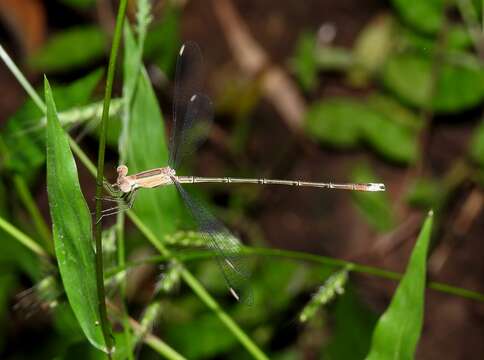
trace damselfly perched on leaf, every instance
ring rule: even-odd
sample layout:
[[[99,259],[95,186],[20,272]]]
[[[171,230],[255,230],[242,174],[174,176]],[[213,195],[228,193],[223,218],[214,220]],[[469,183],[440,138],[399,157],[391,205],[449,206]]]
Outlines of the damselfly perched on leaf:
[[[138,190],[174,185],[198,225],[201,235],[209,246],[215,251],[217,260],[232,295],[239,301],[250,302],[250,295],[242,295],[248,288],[246,284],[249,277],[245,259],[241,255],[241,244],[220,221],[215,218],[206,208],[192,198],[184,189],[182,184],[210,183],[267,184],[361,191],[385,191],[385,185],[378,183],[368,183],[358,184],[352,183],[310,182],[299,180],[281,180],[258,178],[249,178],[181,176],[177,175],[176,170],[182,159],[193,152],[206,136],[213,120],[212,104],[209,98],[200,91],[200,71],[202,63],[202,57],[199,47],[194,43],[188,42],[181,47],[176,69],[175,88],[173,107],[173,123],[169,146],[170,154],[168,166],[151,169],[128,176],[128,166],[120,165],[117,169],[118,177],[115,183],[109,186],[111,196],[104,199],[115,201],[122,201],[121,205],[105,209],[102,216],[108,216],[132,207]]]

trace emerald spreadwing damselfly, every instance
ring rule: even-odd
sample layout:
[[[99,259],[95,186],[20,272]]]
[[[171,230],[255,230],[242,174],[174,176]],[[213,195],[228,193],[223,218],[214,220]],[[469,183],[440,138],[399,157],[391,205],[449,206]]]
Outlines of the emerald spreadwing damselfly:
[[[178,175],[176,171],[182,158],[194,152],[201,140],[205,137],[212,122],[213,116],[212,104],[209,98],[200,91],[200,71],[202,64],[201,50],[194,42],[187,42],[181,47],[176,68],[173,110],[173,123],[169,145],[169,161],[168,166],[155,168],[129,175],[127,166],[121,164],[117,169],[118,176],[115,183],[109,186],[110,196],[106,200],[122,202],[116,206],[105,209],[102,216],[106,216],[114,214],[132,207],[137,193],[140,189],[150,189],[167,186],[175,186],[183,201],[198,225],[200,233],[207,244],[216,254],[216,258],[231,294],[239,301],[250,301],[250,296],[242,296],[242,293],[247,294],[247,281],[250,275],[246,265],[246,260],[241,254],[241,244],[235,236],[201,204],[190,196],[184,188],[182,184],[217,183],[275,185],[284,185],[288,186],[372,192],[385,191],[385,186],[380,183],[351,183],[311,182],[299,180],[282,180],[258,178],[209,177],[189,176]]]

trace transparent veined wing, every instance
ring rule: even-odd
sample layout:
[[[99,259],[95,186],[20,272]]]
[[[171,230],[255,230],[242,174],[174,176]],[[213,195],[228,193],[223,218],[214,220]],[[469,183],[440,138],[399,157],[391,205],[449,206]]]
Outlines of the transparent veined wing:
[[[238,239],[218,220],[202,205],[188,194],[181,184],[173,177],[173,181],[181,197],[198,225],[200,233],[208,247],[214,251],[217,261],[230,292],[238,301],[249,305],[253,302],[251,289],[249,283],[250,273],[246,257],[241,252],[242,246]]]
[[[170,139],[170,153],[169,164],[171,168],[176,169],[184,158],[193,153],[200,144],[206,139],[211,127],[213,116],[212,104],[209,98],[201,92],[201,88],[203,61],[200,49],[196,43],[192,42],[186,42],[180,49],[176,67],[175,80],[175,86],[173,104],[173,120]]]

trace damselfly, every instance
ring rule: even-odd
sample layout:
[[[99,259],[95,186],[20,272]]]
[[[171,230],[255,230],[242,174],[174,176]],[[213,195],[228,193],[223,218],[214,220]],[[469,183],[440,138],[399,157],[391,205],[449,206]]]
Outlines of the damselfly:
[[[281,180],[258,178],[250,178],[179,176],[175,170],[184,156],[193,152],[207,133],[213,118],[212,104],[209,98],[200,92],[200,80],[198,75],[202,62],[202,56],[199,48],[195,43],[187,42],[181,47],[176,68],[175,89],[173,107],[173,125],[170,140],[170,153],[169,166],[154,168],[128,176],[128,167],[124,165],[118,166],[117,170],[118,176],[116,182],[109,186],[111,195],[107,200],[122,201],[121,205],[103,210],[103,216],[111,215],[132,207],[138,189],[150,189],[174,184],[187,207],[196,221],[201,235],[206,242],[217,254],[217,261],[230,291],[237,300],[249,300],[241,295],[249,276],[244,258],[240,255],[241,249],[241,244],[220,221],[215,218],[207,209],[191,198],[181,184],[214,183],[260,184],[268,184],[360,191],[385,191],[385,186],[380,183],[350,183],[310,182],[298,180]]]

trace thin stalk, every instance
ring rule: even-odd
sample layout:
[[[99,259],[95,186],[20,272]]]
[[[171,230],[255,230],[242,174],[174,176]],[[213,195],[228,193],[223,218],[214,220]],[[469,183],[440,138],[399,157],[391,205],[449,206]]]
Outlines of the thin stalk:
[[[36,242],[31,238],[19,230],[13,225],[0,216],[0,228],[7,232],[9,234],[15,239],[17,240],[32,251],[39,256],[43,258],[47,258],[48,256],[47,252]]]
[[[22,177],[15,175],[13,181],[14,179],[14,184],[22,202],[29,213],[34,223],[34,225],[38,233],[41,237],[44,243],[46,249],[51,255],[54,254],[54,249],[50,231],[41,214],[37,205],[32,197],[27,185]]]
[[[388,280],[397,281],[401,280],[403,274],[396,272],[356,263],[340,259],[333,258],[301,252],[286,250],[251,247],[243,247],[241,254],[245,255],[262,256],[281,258],[303,261],[336,268],[340,268],[351,267],[352,272],[364,274],[373,276]],[[426,287],[444,293],[481,302],[484,302],[484,294],[479,292],[439,282],[430,281]],[[157,256],[149,257],[145,259],[129,263],[124,267],[119,267],[108,270],[107,275],[109,277],[114,275],[129,268],[149,264],[155,264],[164,261],[172,260],[172,256]],[[213,258],[217,255],[212,252],[205,250],[200,250],[184,253],[176,256],[177,260],[185,263],[186,262]]]
[[[97,174],[96,189],[96,197],[95,216],[96,222],[94,236],[96,251],[96,274],[98,302],[101,326],[108,351],[111,352],[112,346],[112,340],[110,332],[105,299],[104,279],[103,270],[102,235],[102,221],[101,217],[102,207],[103,181],[106,140],[106,136],[108,128],[109,112],[113,84],[116,66],[116,61],[121,39],[127,4],[127,0],[121,0],[119,5],[114,35],[109,60],[101,124],[101,131],[99,144]]]

